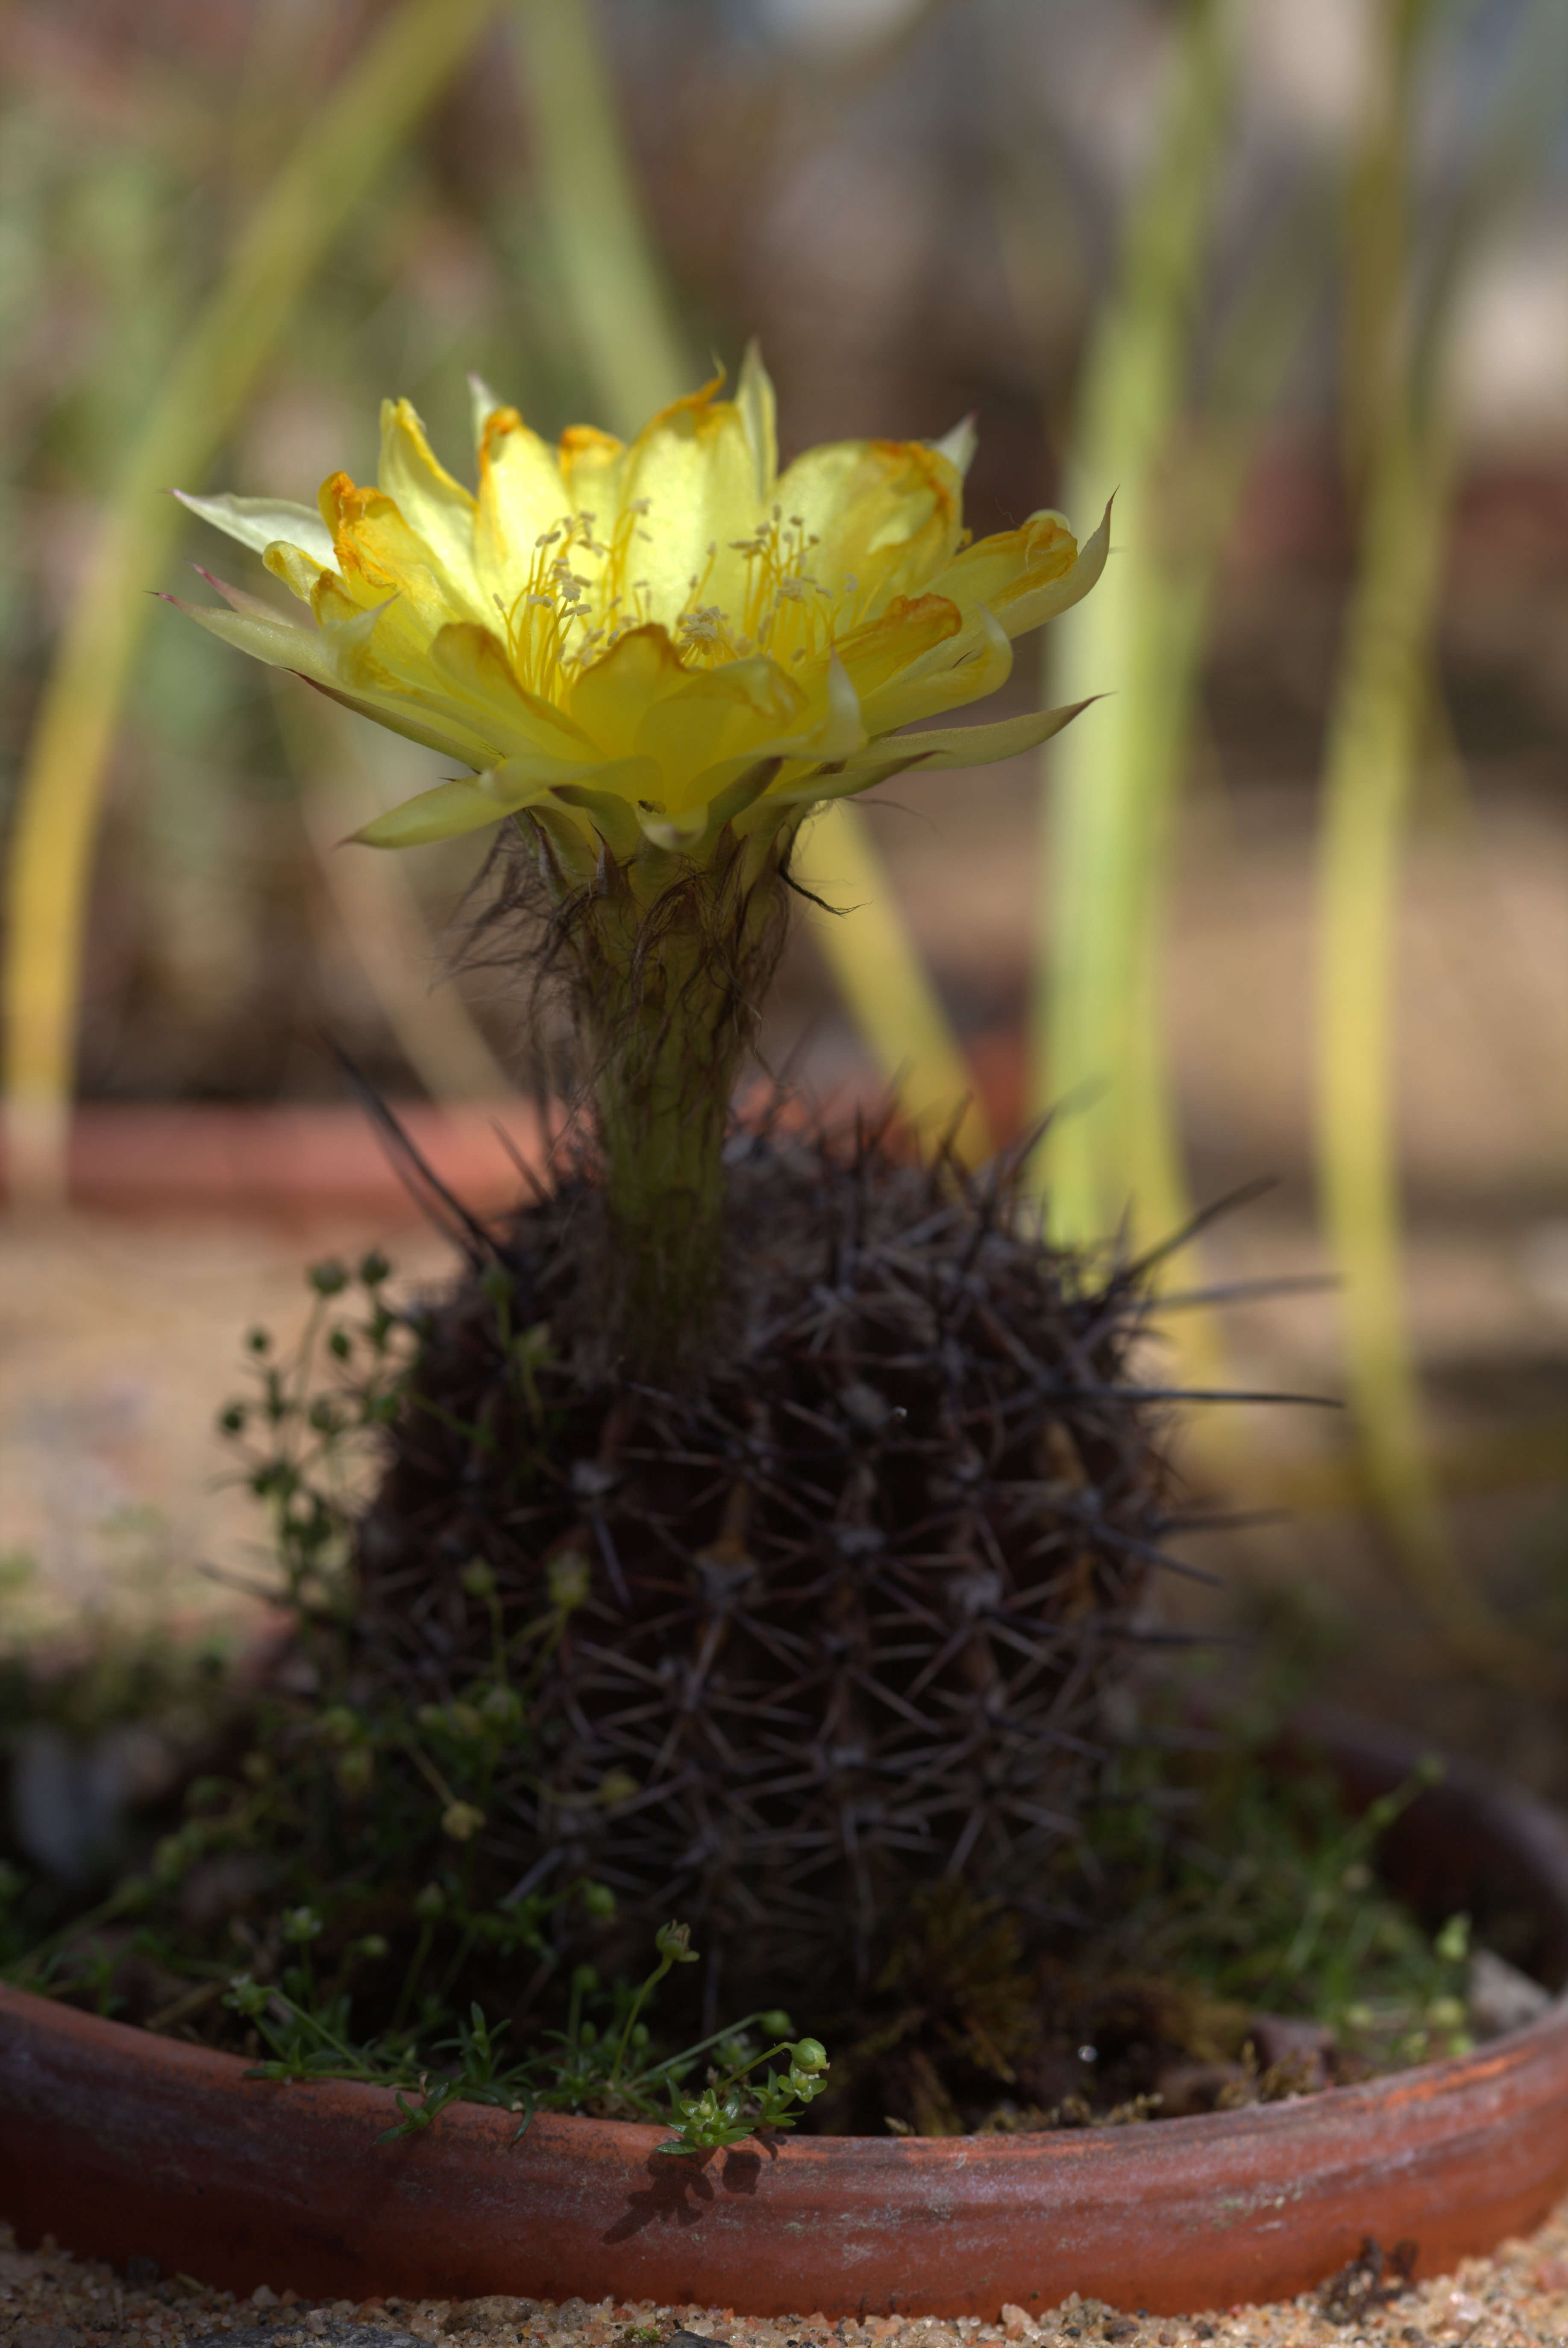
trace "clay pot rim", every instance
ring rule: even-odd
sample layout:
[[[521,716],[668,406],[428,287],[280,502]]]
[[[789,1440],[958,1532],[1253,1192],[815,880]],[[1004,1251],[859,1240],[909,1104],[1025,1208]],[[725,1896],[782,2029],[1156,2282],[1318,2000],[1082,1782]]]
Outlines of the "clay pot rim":
[[[1287,2102],[1138,2126],[951,2138],[788,2136],[695,2158],[661,2155],[670,2132],[653,2124],[541,2113],[515,2146],[516,2116],[490,2106],[450,2105],[426,2137],[382,2145],[376,2137],[397,2112],[393,2091],[362,2082],[248,2080],[246,2060],[0,1987],[0,2202],[26,2241],[51,2228],[68,2248],[119,2261],[139,2251],[234,2290],[288,2283],[313,2296],[467,2299],[492,2292],[728,2306],[759,2316],[823,2311],[995,2318],[1004,2304],[1044,2309],[1074,2291],[1162,2315],[1293,2296],[1354,2260],[1365,2235],[1418,2240],[1423,2277],[1537,2226],[1568,2187],[1568,1994],[1527,2024],[1465,2054]],[[1568,1975],[1568,1819],[1507,1783],[1460,1764],[1407,1811],[1385,1845],[1386,1871],[1433,1913],[1451,1912],[1466,1887],[1522,1900],[1539,1929],[1540,1967],[1553,1982]],[[1392,1732],[1322,1719],[1303,1728],[1357,1801],[1402,1781],[1422,1748]]]
[[[1314,2116],[1384,2117],[1402,2103],[1471,2089],[1484,2076],[1526,2067],[1568,2027],[1567,1987],[1533,2020],[1462,2053],[1274,2103],[1128,2125],[934,2137],[804,2135],[789,2132],[748,2138],[733,2149],[783,2159],[795,2153],[846,2168],[889,2157],[903,2171],[913,2162],[1004,2163],[1045,2153],[1078,2159],[1136,2159],[1140,2146],[1173,2147],[1189,2139],[1210,2145],[1309,2126]],[[391,2087],[325,2074],[297,2081],[256,2078],[247,2057],[168,2036],[0,1982],[0,2005],[44,2032],[54,2031],[119,2062],[156,2062],[216,2088],[296,2095],[328,2090],[363,2101],[367,2123],[397,2119],[397,2104]],[[672,2138],[668,2125],[540,2110],[523,2139],[586,2131],[633,2166]],[[516,2114],[461,2099],[447,2106],[438,2124],[511,2137]],[[674,2155],[694,2169],[725,2155]],[[432,2150],[439,2139],[433,2128],[427,2141]]]

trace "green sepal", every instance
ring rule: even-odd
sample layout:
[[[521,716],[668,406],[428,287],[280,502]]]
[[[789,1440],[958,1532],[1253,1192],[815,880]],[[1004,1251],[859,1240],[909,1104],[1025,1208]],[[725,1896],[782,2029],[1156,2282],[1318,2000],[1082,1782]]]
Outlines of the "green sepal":
[[[635,855],[641,838],[635,808],[631,802],[614,794],[575,784],[559,784],[550,793],[556,801],[579,809],[588,816],[613,855],[624,860]]]
[[[348,837],[353,842],[385,849],[397,849],[431,843],[460,836],[499,822],[515,809],[499,801],[477,782],[457,779],[442,783],[377,818]]]

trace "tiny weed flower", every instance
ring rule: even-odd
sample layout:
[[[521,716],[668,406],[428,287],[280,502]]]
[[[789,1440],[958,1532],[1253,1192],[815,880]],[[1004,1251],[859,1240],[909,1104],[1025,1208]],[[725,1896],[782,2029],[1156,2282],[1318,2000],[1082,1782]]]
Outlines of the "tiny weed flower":
[[[407,400],[384,405],[378,486],[360,487],[340,471],[323,484],[318,511],[271,499],[186,497],[191,509],[254,550],[312,614],[298,622],[217,581],[229,610],[181,605],[214,633],[471,769],[375,820],[358,837],[385,847],[435,840],[531,812],[569,872],[588,873],[601,852],[634,857],[642,840],[698,859],[714,853],[725,832],[769,837],[806,808],[913,766],[971,767],[1043,741],[1071,712],[1041,713],[977,730],[898,733],[991,693],[1009,674],[1012,641],[1078,601],[1104,566],[1105,523],[1081,551],[1060,516],[1044,511],[1009,532],[966,544],[961,478],[973,441],[966,426],[936,445],[858,439],[815,448],[779,471],[772,386],[754,349],[728,401],[715,382],[655,416],[630,446],[587,427],[571,427],[553,448],[476,383],[477,495],[443,469]]]

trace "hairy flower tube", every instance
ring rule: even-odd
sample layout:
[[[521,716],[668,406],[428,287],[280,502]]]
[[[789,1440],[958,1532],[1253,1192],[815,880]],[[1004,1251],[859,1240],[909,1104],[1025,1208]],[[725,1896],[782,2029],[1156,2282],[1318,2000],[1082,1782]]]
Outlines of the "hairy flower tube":
[[[333,474],[312,510],[272,499],[187,497],[191,510],[254,550],[310,613],[297,620],[214,580],[227,608],[180,605],[213,633],[468,768],[380,817],[356,836],[375,847],[416,846],[519,818],[532,835],[570,951],[576,1011],[593,1076],[611,1220],[625,1270],[624,1336],[645,1353],[698,1325],[718,1272],[724,1127],[734,1077],[782,938],[783,882],[799,826],[814,808],[909,768],[967,768],[1033,747],[1068,723],[1076,706],[954,728],[926,725],[1000,686],[1011,671],[1012,641],[1078,601],[1104,567],[1109,514],[1081,550],[1059,515],[1038,512],[1015,530],[972,543],[962,525],[962,476],[974,439],[966,425],[938,444],[853,440],[815,448],[779,471],[772,386],[754,349],[729,401],[715,382],[655,416],[629,446],[588,427],[571,427],[553,448],[476,382],[477,495],[442,469],[407,401],[385,404],[377,487]]]

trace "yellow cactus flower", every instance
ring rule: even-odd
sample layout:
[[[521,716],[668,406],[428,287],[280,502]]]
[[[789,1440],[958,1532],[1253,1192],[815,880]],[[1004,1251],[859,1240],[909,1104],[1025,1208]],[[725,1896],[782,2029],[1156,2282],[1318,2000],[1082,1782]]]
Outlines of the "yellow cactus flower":
[[[810,808],[910,767],[970,767],[1037,745],[1077,714],[1071,707],[978,726],[905,731],[991,693],[1010,673],[1012,640],[1078,601],[1104,568],[1109,514],[1082,549],[1054,512],[974,544],[962,528],[962,476],[974,439],[966,426],[936,445],[857,440],[815,448],[779,471],[772,386],[753,349],[730,401],[714,382],[656,416],[631,445],[575,427],[552,449],[476,383],[477,495],[442,469],[407,400],[385,405],[378,487],[333,475],[315,511],[267,499],[187,497],[190,508],[253,549],[311,612],[300,621],[215,581],[229,608],[181,606],[215,634],[469,768],[368,824],[357,837],[381,847],[432,841],[515,819],[538,854],[591,1086],[610,1231],[601,1320],[619,1358],[663,1365],[703,1342],[724,1277],[725,1135],[733,1083],[784,936],[789,855]]]
[[[1037,713],[985,726],[901,733],[991,693],[1009,675],[1012,640],[1078,601],[1104,567],[1107,523],[1080,549],[1059,515],[1038,512],[1016,530],[970,544],[962,527],[962,476],[973,438],[966,426],[938,445],[857,440],[815,448],[779,472],[772,386],[753,348],[730,401],[714,382],[656,416],[630,446],[581,426],[552,448],[476,382],[477,496],[441,468],[408,401],[384,404],[378,487],[363,489],[337,472],[321,489],[318,511],[270,499],[185,497],[190,509],[254,550],[312,613],[302,623],[215,581],[230,609],[181,605],[211,633],[474,770],[418,795],[357,835],[375,846],[408,846],[476,829],[525,810],[542,819],[573,875],[589,869],[603,845],[624,860],[645,843],[700,862],[725,835],[771,834],[815,805],[910,767],[968,767],[1016,754],[1056,732],[1075,711]]]

